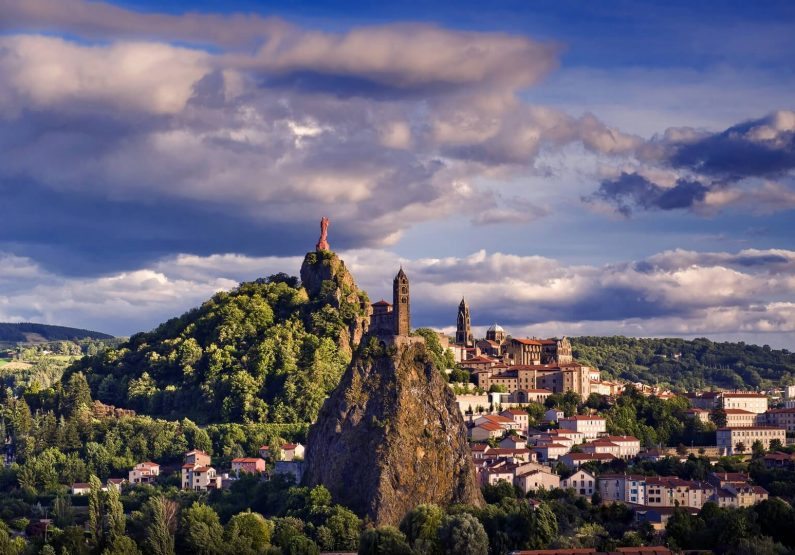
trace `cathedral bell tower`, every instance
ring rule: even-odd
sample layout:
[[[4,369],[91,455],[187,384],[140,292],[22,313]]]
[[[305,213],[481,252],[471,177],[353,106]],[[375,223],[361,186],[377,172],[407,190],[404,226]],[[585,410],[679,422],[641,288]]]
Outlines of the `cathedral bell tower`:
[[[458,308],[457,325],[455,340],[455,343],[469,348],[474,346],[474,338],[471,330],[470,315],[469,308],[463,297]]]
[[[393,310],[394,332],[396,336],[408,336],[410,332],[410,302],[409,281],[406,274],[401,267],[394,279],[393,284]]]

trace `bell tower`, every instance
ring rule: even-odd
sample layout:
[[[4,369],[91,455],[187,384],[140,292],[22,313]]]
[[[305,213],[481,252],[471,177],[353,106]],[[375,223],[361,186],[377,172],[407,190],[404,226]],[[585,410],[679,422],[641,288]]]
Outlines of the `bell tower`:
[[[410,332],[410,300],[409,281],[407,276],[401,267],[393,282],[393,311],[394,331],[395,335],[402,336],[408,336]]]
[[[469,308],[464,298],[463,297],[458,307],[457,326],[455,339],[455,343],[467,347],[474,347],[474,338],[471,330],[470,315]]]

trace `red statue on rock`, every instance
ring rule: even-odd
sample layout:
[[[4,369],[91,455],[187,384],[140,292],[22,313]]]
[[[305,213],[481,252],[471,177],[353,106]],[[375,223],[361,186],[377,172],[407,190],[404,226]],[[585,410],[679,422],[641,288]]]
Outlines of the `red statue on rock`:
[[[322,217],[320,224],[321,230],[321,234],[318,242],[316,245],[316,251],[330,250],[329,244],[327,240],[327,236],[329,223],[329,219],[326,217]]]

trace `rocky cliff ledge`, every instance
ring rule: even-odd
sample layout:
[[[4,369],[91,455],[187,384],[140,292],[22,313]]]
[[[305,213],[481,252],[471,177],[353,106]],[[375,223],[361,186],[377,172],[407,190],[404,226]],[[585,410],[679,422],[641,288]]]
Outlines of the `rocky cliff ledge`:
[[[398,524],[406,512],[421,503],[451,504],[462,503],[480,506],[483,502],[467,442],[465,426],[452,394],[428,356],[423,343],[401,344],[386,347],[373,338],[359,349],[337,388],[326,401],[309,433],[304,481],[310,485],[323,484],[330,490],[334,499],[378,524]]]
[[[301,283],[314,303],[319,307],[328,305],[339,310],[339,316],[342,320],[339,336],[337,342],[340,350],[351,356],[361,340],[369,322],[369,300],[365,292],[358,289],[354,279],[342,260],[333,251],[321,250],[307,253],[300,269]],[[326,322],[322,317],[322,313],[315,311],[320,317],[309,324],[321,325],[336,324],[339,322]]]

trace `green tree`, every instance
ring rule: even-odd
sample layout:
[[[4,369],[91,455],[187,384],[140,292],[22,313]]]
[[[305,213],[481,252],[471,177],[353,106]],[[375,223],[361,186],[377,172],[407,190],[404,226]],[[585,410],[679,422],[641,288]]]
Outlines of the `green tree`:
[[[183,512],[182,535],[186,546],[191,552],[200,555],[218,555],[224,552],[224,545],[223,541],[224,531],[217,514],[214,509],[203,503],[195,502]]]
[[[88,527],[91,537],[91,541],[95,548],[101,551],[105,545],[105,534],[103,504],[103,499],[102,484],[97,476],[93,475],[89,478],[90,488],[88,496]]]
[[[141,551],[133,539],[126,536],[117,537],[112,544],[102,552],[102,555],[141,555]]]
[[[75,415],[81,406],[89,407],[92,402],[91,391],[85,376],[82,372],[76,372],[69,377],[64,390],[63,412],[68,416]]]
[[[332,549],[340,551],[354,551],[358,549],[361,524],[361,520],[350,510],[340,505],[336,505],[331,508],[330,514],[326,520],[324,525],[329,531],[333,545]]]
[[[383,526],[376,528],[368,528],[364,530],[360,538],[358,555],[412,555],[412,551],[403,533],[397,528],[390,526]]]
[[[735,447],[735,450],[739,453],[743,453],[747,451],[747,447],[745,443],[743,442],[738,442]]]
[[[420,555],[439,555],[442,551],[438,534],[438,530],[444,517],[444,512],[439,506],[432,504],[420,504],[404,516],[399,528],[405,535],[414,552]]]
[[[119,488],[110,486],[105,495],[105,518],[107,533],[107,540],[110,545],[115,547],[117,541],[124,536],[126,525],[126,519],[123,506],[121,501]]]
[[[489,547],[488,537],[483,526],[477,518],[467,513],[463,513],[445,517],[439,529],[439,537],[444,553],[451,555],[486,555]]]
[[[151,497],[147,503],[148,523],[145,533],[147,554],[156,555],[174,555],[174,536],[177,526],[177,513],[178,507],[175,502],[162,496]]]
[[[229,550],[239,554],[245,552],[260,553],[266,553],[270,544],[274,526],[272,522],[268,521],[260,514],[249,511],[235,514],[226,525],[224,534],[228,545],[234,548]]]

